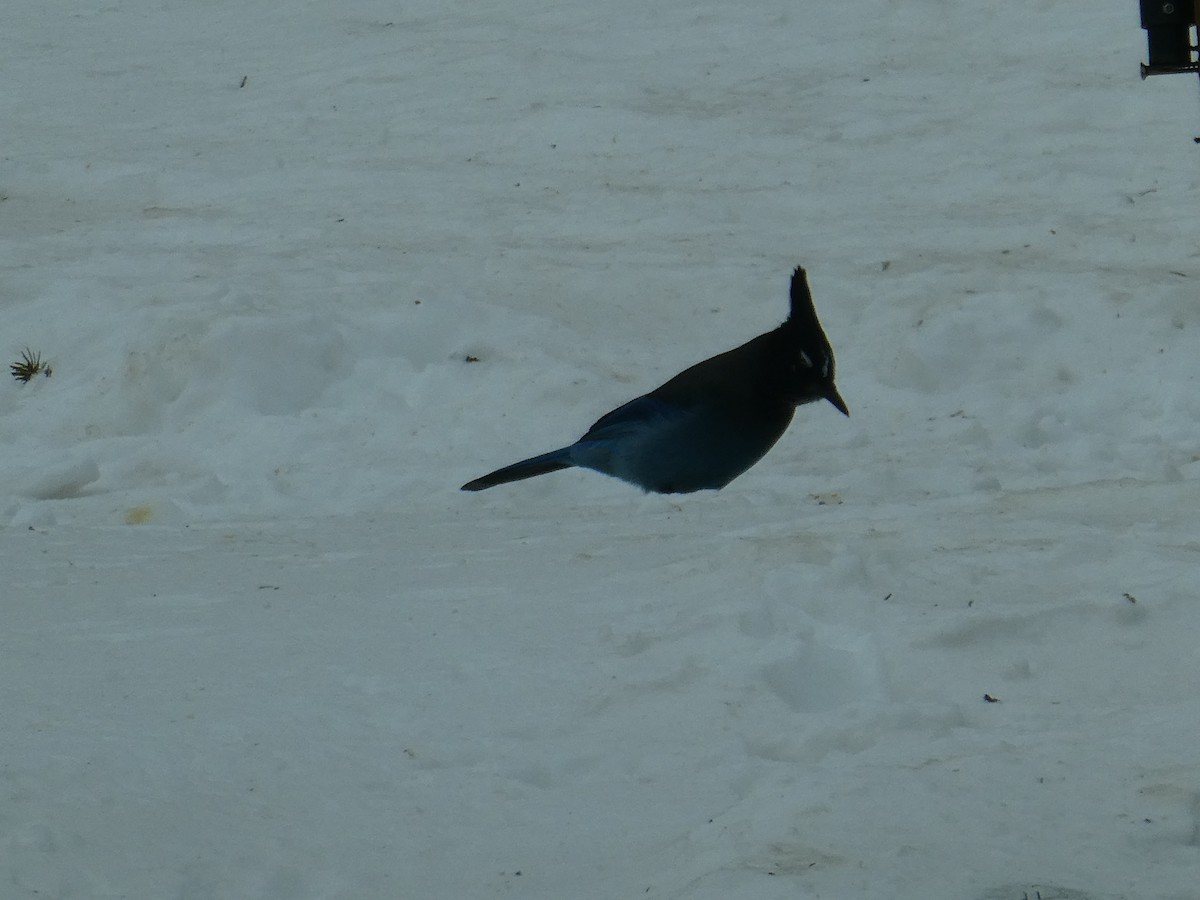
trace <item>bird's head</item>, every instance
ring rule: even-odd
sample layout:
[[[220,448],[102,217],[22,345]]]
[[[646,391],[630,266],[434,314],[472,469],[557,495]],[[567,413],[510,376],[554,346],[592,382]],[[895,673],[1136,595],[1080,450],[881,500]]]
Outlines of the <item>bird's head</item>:
[[[833,351],[817,318],[805,271],[802,267],[796,267],[791,284],[791,311],[788,319],[781,328],[788,338],[785,380],[787,394],[799,405],[826,399],[847,417],[850,411],[835,386],[835,363]]]

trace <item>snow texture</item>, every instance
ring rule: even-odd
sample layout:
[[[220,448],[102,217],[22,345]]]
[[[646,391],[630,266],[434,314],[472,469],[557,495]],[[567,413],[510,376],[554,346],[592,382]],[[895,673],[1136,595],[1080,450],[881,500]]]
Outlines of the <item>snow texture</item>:
[[[1138,81],[1145,49],[1135,4],[888,2],[379,2],[320,3],[6,0],[0,100],[0,271],[4,353],[40,352],[53,373],[0,385],[0,609],[0,897],[28,898],[364,898],[1079,900],[1194,900],[1200,896],[1200,452],[1197,83],[1185,75]],[[791,269],[805,264],[852,416],[808,406],[765,459],[723,491],[663,499],[580,469],[467,495],[457,486],[493,468],[570,442],[607,410],[783,321]]]

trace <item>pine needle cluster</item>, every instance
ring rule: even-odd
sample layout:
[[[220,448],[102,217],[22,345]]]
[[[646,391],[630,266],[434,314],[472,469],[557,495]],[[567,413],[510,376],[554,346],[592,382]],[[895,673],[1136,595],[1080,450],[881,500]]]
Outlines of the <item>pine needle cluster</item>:
[[[10,369],[14,378],[23,383],[27,383],[40,373],[49,378],[52,373],[51,366],[43,361],[39,353],[26,348],[22,352],[21,359],[11,364]]]

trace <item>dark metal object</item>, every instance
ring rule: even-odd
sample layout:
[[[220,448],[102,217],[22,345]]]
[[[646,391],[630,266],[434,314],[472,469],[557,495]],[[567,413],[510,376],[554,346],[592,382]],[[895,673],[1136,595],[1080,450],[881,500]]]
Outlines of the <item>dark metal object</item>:
[[[1195,72],[1200,72],[1200,60],[1196,59],[1197,48],[1193,43],[1192,30],[1200,19],[1200,0],[1139,0],[1142,28],[1146,30],[1149,62],[1141,65],[1141,75],[1143,79],[1150,75]]]

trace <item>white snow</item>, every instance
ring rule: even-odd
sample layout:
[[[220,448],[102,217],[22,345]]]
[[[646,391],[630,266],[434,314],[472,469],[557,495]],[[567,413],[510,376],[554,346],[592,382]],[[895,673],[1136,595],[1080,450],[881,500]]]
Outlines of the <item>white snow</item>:
[[[1145,50],[1135,3],[653,2],[126,2],[99,4],[7,0],[0,71],[0,274],[5,362],[34,349],[54,374],[0,384],[0,711],[0,898],[689,898],[899,898],[903,900],[1156,900],[1200,897],[1200,452],[1197,82],[1185,75],[1138,81]],[[469,495],[457,486],[487,470],[572,441],[606,410],[782,321],[791,267],[806,265],[852,417],[807,406],[768,457],[722,492],[663,498],[579,469]]]

